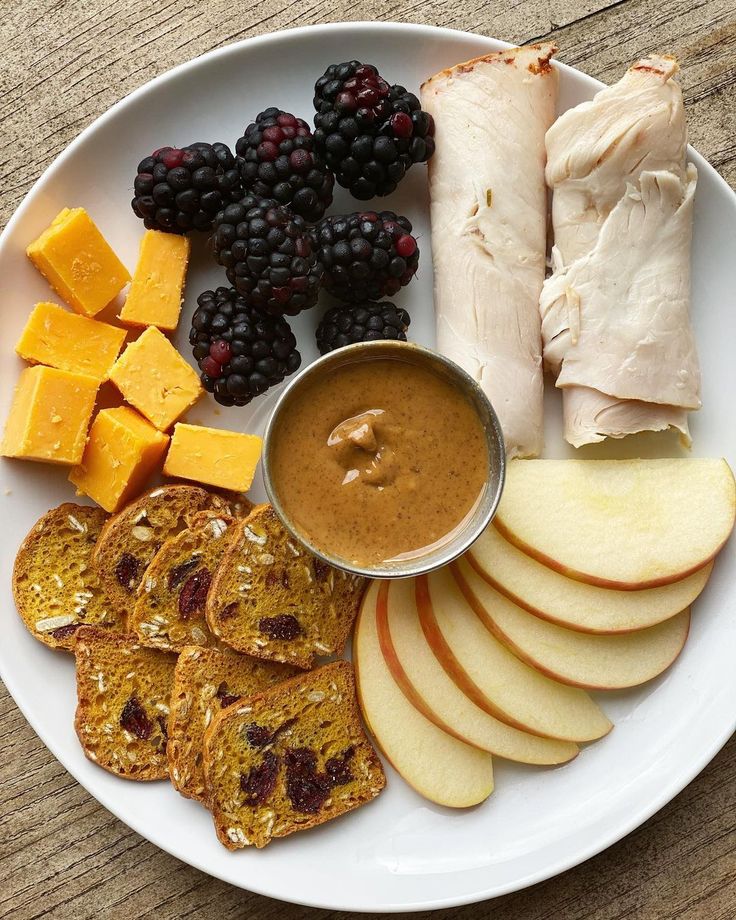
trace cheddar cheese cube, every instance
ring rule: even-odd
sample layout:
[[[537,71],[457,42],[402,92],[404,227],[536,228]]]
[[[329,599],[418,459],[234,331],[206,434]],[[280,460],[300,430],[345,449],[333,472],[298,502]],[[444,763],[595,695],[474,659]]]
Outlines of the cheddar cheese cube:
[[[88,429],[100,381],[91,377],[41,365],[25,369],[20,375],[9,414],[0,451],[4,456],[71,465],[79,463],[83,454]]]
[[[122,289],[131,280],[128,271],[115,254],[85,210],[81,208],[70,209],[64,208],[45,231],[27,249],[27,255],[63,299],[78,312],[91,317],[101,311]]]
[[[251,486],[262,450],[262,439],[257,436],[201,426],[180,423],[175,426],[173,435],[164,465],[164,474],[236,492],[246,492]]]
[[[80,464],[71,470],[69,479],[77,488],[77,493],[87,495],[108,512],[114,512],[139,494],[150,477],[159,466],[170,438],[152,426],[130,407],[118,407],[99,411],[90,429],[88,442]]]
[[[190,251],[190,240],[186,236],[153,230],[148,230],[143,237],[140,248],[139,258],[125,303],[118,318],[127,325],[146,326],[152,325],[165,330],[174,330],[177,326],[183,298],[183,293]]]
[[[110,379],[129,403],[137,409],[153,424],[162,431],[167,429],[202,395],[203,391],[198,375],[162,333],[155,327],[149,327],[136,341],[129,344],[110,372]]]
[[[37,304],[32,311],[15,349],[16,353],[31,364],[42,364],[73,372],[83,373],[101,381],[106,378],[122,347],[126,334],[126,330],[70,312],[55,304],[43,302]]]

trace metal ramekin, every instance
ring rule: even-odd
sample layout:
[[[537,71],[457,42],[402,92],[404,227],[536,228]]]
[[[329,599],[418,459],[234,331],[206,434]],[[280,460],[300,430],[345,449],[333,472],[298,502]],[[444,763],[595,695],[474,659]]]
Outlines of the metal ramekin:
[[[427,573],[448,564],[466,551],[491,521],[499,504],[505,478],[505,448],[500,425],[493,407],[481,388],[468,374],[452,361],[431,350],[413,343],[390,341],[376,341],[350,345],[327,354],[301,370],[283,391],[274,409],[266,429],[262,456],[265,487],[271,503],[284,525],[296,539],[312,553],[329,564],[354,574],[381,579],[409,577]],[[271,475],[271,459],[275,434],[281,413],[306,382],[326,375],[333,379],[341,367],[359,361],[367,361],[394,358],[427,368],[449,380],[464,393],[476,410],[485,432],[489,459],[489,468],[486,486],[473,514],[464,526],[446,543],[423,556],[376,566],[363,567],[330,553],[328,548],[316,546],[291,520],[281,504],[276,486]]]

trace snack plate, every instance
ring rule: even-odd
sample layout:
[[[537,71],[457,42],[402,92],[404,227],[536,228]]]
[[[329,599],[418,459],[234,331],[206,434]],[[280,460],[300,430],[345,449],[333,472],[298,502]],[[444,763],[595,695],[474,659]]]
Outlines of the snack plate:
[[[209,814],[164,783],[136,784],[116,779],[85,759],[74,732],[75,685],[72,659],[32,640],[15,613],[9,585],[13,559],[22,537],[43,511],[74,496],[64,472],[45,465],[2,460],[0,490],[3,630],[0,645],[0,675],[32,726],[63,766],[104,806],[153,843],[195,867],[235,885],[281,899],[328,908],[361,911],[406,911],[446,907],[501,895],[552,876],[591,857],[635,828],[672,798],[708,763],[736,728],[736,668],[736,567],[733,544],[720,555],[707,591],[696,601],[690,640],[670,673],[637,690],[596,695],[616,725],[612,733],[564,767],[543,769],[495,761],[496,791],[484,805],[461,813],[433,806],[415,793],[390,769],[388,788],[375,803],[319,829],[275,842],[264,851],[227,852],[216,840]],[[34,186],[0,238],[4,328],[0,369],[0,413],[4,421],[21,362],[11,351],[34,302],[57,299],[24,256],[25,248],[64,206],[85,206],[124,262],[133,269],[143,227],[129,208],[136,161],[156,146],[206,140],[234,143],[240,129],[262,109],[274,104],[310,118],[312,84],[329,63],[355,58],[375,63],[389,78],[413,89],[436,70],[507,45],[481,36],[417,25],[355,23],[301,28],[244,41],[210,53],[161,76],[124,99],[80,135]],[[691,418],[695,455],[726,457],[736,467],[735,393],[736,269],[731,243],[736,237],[736,195],[698,154],[690,152],[700,172],[695,211],[693,315],[703,368],[703,409]],[[407,214],[418,232],[422,252],[419,276],[396,300],[412,314],[411,338],[433,346],[432,276],[425,169],[415,166],[397,194],[375,204]],[[279,389],[243,409],[215,409],[209,397],[189,413],[190,421],[261,432]],[[187,325],[199,292],[225,282],[199,241],[195,244],[184,310],[175,342],[188,358]],[[579,452],[581,456],[651,456],[681,453],[675,438],[643,437]],[[560,64],[560,110],[593,96],[600,83]],[[547,456],[573,455],[562,443],[559,395],[548,384],[546,411]],[[305,362],[314,358],[314,317],[306,315],[293,324]],[[363,208],[341,191],[332,212]]]

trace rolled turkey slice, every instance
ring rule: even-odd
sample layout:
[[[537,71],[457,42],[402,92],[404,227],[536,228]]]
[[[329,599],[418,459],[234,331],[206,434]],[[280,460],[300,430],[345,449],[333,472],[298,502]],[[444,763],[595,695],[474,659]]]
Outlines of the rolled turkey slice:
[[[543,383],[538,300],[544,278],[546,245],[545,133],[554,120],[557,98],[557,76],[550,63],[555,47],[547,43],[490,54],[445,70],[430,78],[422,87],[422,107],[433,115],[436,126],[436,150],[429,167],[436,314],[438,349],[465,369],[483,387],[499,416],[509,457],[534,457],[543,447]]]
[[[545,366],[557,375],[557,386],[563,389],[565,438],[575,447],[638,432],[676,428],[689,444],[688,412],[700,407],[700,372],[689,315],[692,212],[697,175],[695,168],[686,164],[686,130],[681,90],[673,78],[678,66],[670,57],[640,60],[617,85],[600,92],[593,100],[566,112],[547,133],[547,180],[553,191],[553,273],[544,286],[540,300]]]

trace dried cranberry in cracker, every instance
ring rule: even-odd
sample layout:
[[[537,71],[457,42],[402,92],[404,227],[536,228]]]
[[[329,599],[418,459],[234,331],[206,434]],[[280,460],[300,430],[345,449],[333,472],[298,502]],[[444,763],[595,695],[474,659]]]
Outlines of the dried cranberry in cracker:
[[[115,575],[118,582],[127,592],[132,593],[136,587],[138,582],[138,575],[140,567],[140,561],[130,553],[124,552],[120,558],[115,568]]]
[[[208,569],[202,568],[189,577],[182,587],[179,597],[179,612],[185,618],[192,614],[201,612],[204,608],[212,578],[211,574]]]
[[[276,784],[280,762],[280,758],[272,752],[267,752],[261,764],[252,767],[247,775],[241,773],[240,782],[241,789],[245,795],[244,801],[246,805],[257,806],[263,804],[273,792]]]
[[[153,726],[139,700],[135,697],[131,697],[124,706],[120,716],[120,724],[122,728],[128,731],[140,740],[147,740],[150,736],[153,730]]]
[[[274,617],[262,617],[259,621],[259,630],[270,638],[276,640],[283,640],[287,641],[292,640],[303,634],[303,631],[296,617],[290,614],[281,614]]]

